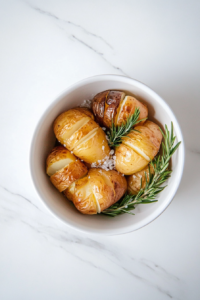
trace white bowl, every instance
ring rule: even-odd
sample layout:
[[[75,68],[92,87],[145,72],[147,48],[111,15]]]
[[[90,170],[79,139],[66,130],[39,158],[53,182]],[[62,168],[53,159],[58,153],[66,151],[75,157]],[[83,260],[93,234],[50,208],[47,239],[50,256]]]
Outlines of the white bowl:
[[[179,124],[173,112],[163,99],[148,87],[142,83],[127,77],[115,75],[101,75],[88,78],[81,81],[68,88],[65,92],[48,107],[41,119],[35,131],[31,146],[30,163],[32,178],[39,196],[51,213],[62,221],[67,225],[84,232],[96,234],[100,234],[109,235],[127,233],[138,229],[146,225],[155,219],[165,210],[172,200],[178,188],[182,176],[184,164],[184,149],[183,138]],[[79,105],[86,99],[91,99],[95,94],[108,89],[122,90],[127,91],[129,95],[134,95],[148,105],[149,111],[149,118],[164,126],[166,123],[169,129],[171,121],[174,123],[174,132],[178,141],[182,141],[180,146],[173,156],[172,161],[172,175],[168,182],[168,187],[157,196],[158,202],[144,205],[138,205],[134,212],[135,216],[125,214],[112,218],[101,215],[95,215],[91,216],[83,215],[76,210],[69,201],[66,200],[63,195],[56,190],[45,173],[45,161],[48,154],[53,147],[55,142],[55,138],[52,126],[54,119],[62,112]]]

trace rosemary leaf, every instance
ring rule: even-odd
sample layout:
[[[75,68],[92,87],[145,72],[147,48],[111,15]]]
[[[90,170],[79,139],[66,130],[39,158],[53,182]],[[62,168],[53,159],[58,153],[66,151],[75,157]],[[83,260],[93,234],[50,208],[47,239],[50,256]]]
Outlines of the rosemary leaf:
[[[144,119],[138,120],[140,113],[140,112],[139,108],[136,107],[134,114],[127,118],[127,121],[123,123],[119,126],[115,126],[113,119],[112,120],[112,124],[110,129],[107,133],[109,140],[108,139],[109,146],[113,148],[118,146],[122,143],[122,139],[129,133],[134,130],[133,127],[134,126],[140,122],[145,120],[147,119]]]

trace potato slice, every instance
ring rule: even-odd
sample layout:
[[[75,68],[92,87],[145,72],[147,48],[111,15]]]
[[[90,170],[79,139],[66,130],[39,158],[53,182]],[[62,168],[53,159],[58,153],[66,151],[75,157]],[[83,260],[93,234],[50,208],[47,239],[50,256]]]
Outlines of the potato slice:
[[[102,169],[102,174],[106,183],[110,182],[113,187],[114,192],[115,196],[114,203],[118,201],[124,194],[127,188],[127,182],[124,176],[123,176],[114,170],[107,171],[103,170]],[[107,179],[107,180],[105,179],[106,177]]]
[[[46,162],[46,173],[50,176],[51,176],[58,171],[77,159],[71,152],[64,147],[62,146],[56,146],[58,147],[54,147],[50,154],[48,156]]]
[[[63,191],[64,195],[69,199],[67,200],[73,201],[73,197],[75,192],[75,182],[73,182],[67,189]]]
[[[97,205],[97,213],[99,213],[105,209],[113,204],[115,199],[115,194],[114,189],[111,183],[106,181],[105,180],[104,176],[102,175],[103,171],[104,170],[94,168],[89,170],[88,176],[92,191],[96,201]]]
[[[82,112],[76,109],[71,109],[61,114],[55,119],[54,124],[54,131],[55,135],[59,142],[65,145],[67,141],[71,136],[72,134],[89,121],[91,120],[91,118],[87,116]]]
[[[92,107],[93,112],[96,118],[96,120],[102,127],[103,125],[104,111],[105,107],[105,103],[107,99],[108,95],[110,91],[108,90],[109,91],[104,91],[100,93],[99,93],[94,97]]]
[[[136,194],[139,192],[140,188],[144,189],[146,185],[146,179],[147,177],[147,182],[149,182],[149,169],[151,174],[154,174],[154,168],[150,164],[142,170],[134,174],[127,177],[128,188],[128,192],[135,195]],[[141,183],[141,179],[142,181],[142,186]],[[146,176],[145,178],[145,174],[146,172]]]
[[[136,131],[131,132],[125,137],[123,139],[123,143],[132,149],[137,153],[147,160],[150,161],[155,155],[155,147],[153,143],[146,137],[145,133],[148,129],[144,127],[145,128],[140,128],[140,132],[134,132]],[[151,134],[151,130],[147,133]],[[139,130],[137,126],[137,130]]]
[[[50,179],[54,186],[61,192],[68,188],[73,182],[87,174],[87,168],[81,161],[77,160],[73,162],[72,162],[51,176]]]
[[[108,95],[105,103],[105,107],[103,121],[104,126],[109,127],[107,128],[111,127],[112,122],[112,118],[114,121],[115,117],[116,113],[117,113],[117,109],[120,103],[124,98],[125,97],[125,93],[124,92],[116,91],[110,91]]]
[[[93,120],[94,120],[94,116],[90,109],[89,109],[86,107],[78,107],[74,108],[74,109],[79,111],[83,113],[89,117]]]
[[[75,190],[73,198],[73,202],[75,206],[81,213],[86,214],[96,214],[97,212],[97,205],[89,180],[88,176],[85,177],[76,181],[75,184]]]
[[[99,127],[96,122],[91,119],[89,121],[82,126],[76,131],[72,134],[70,138],[65,142],[66,147],[71,151],[72,150],[85,140],[91,133],[92,132],[96,131]]]
[[[123,144],[122,144],[118,147],[117,147],[115,152],[116,158],[116,162],[115,164],[116,170],[126,175],[130,175],[135,173],[141,170],[146,166],[148,165],[149,161],[145,159],[134,151],[134,150],[127,146]]]
[[[95,172],[99,172],[103,178],[106,184],[112,188],[114,192],[114,198],[112,202],[108,207],[119,200],[123,195],[125,192],[127,188],[127,182],[124,176],[123,176],[114,170],[107,171],[102,169],[91,169],[94,170]],[[91,170],[89,172],[89,176],[91,171]]]
[[[136,128],[134,129],[138,131],[132,131],[126,136],[128,137],[123,139],[123,143],[127,145],[137,152],[139,154],[149,161],[155,157],[159,150],[161,141],[162,140],[162,136],[158,126],[155,123],[148,121],[147,125],[139,125],[135,127]],[[146,126],[148,126],[153,126],[150,128],[154,129],[154,132]]]
[[[135,98],[131,96],[126,96],[120,103],[119,108],[118,106],[117,113],[115,119],[115,125],[120,125],[125,122],[126,122],[128,117],[134,114],[135,110],[136,107],[140,109],[140,113],[138,121],[139,120],[149,117],[148,116],[148,110],[147,106],[140,101]],[[142,124],[146,121],[143,121],[139,123]]]
[[[102,160],[108,156],[109,156],[110,149],[108,145],[104,131],[99,127],[96,131],[90,134],[87,139],[86,138],[83,142],[73,149],[73,153],[78,157],[86,162],[90,164],[95,163],[99,164],[98,163],[99,160]]]

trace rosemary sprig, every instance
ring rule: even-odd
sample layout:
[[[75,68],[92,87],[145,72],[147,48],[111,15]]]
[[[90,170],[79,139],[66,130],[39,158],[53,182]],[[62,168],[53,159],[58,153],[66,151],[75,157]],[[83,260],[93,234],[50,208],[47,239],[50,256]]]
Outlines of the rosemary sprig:
[[[146,120],[144,119],[138,120],[140,112],[139,108],[136,107],[134,114],[127,118],[126,122],[122,123],[123,124],[119,126],[115,126],[115,125],[112,118],[112,123],[110,131],[107,132],[107,133],[109,140],[108,139],[109,146],[113,148],[119,146],[122,142],[122,138],[124,137],[133,130],[134,130],[132,127],[140,122]]]
[[[149,170],[149,181],[147,181],[147,174],[145,173],[146,180],[146,184],[145,188],[141,188],[137,195],[126,194],[116,203],[107,209],[102,212],[102,214],[112,217],[122,214],[127,213],[134,215],[131,211],[134,209],[136,204],[144,204],[158,201],[156,199],[157,194],[161,192],[166,186],[161,186],[171,175],[172,170],[168,170],[170,159],[173,154],[179,146],[181,142],[179,142],[174,146],[173,146],[176,138],[173,133],[173,123],[171,123],[171,134],[169,131],[167,125],[165,125],[165,133],[160,129],[162,133],[164,141],[162,143],[162,155],[159,155],[153,160],[150,163],[154,169],[154,174],[150,174],[150,167]],[[141,185],[142,187],[142,180]]]

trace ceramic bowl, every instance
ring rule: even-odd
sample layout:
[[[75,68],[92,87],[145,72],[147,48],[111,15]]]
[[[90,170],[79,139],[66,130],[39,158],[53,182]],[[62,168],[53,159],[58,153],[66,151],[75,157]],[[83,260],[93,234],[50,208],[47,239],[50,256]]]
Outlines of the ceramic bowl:
[[[88,233],[108,235],[121,234],[136,230],[148,224],[159,216],[168,206],[172,200],[178,188],[182,176],[184,164],[184,149],[183,138],[179,124],[173,112],[166,102],[156,93],[144,84],[138,81],[124,76],[112,75],[101,75],[85,79],[67,88],[65,92],[48,107],[41,118],[34,134],[31,146],[30,159],[30,166],[32,178],[39,197],[51,213],[67,225],[81,231]],[[60,193],[54,188],[45,172],[45,161],[48,154],[55,144],[55,138],[52,125],[55,118],[64,111],[79,105],[86,99],[92,99],[95,94],[107,89],[122,90],[142,101],[148,105],[149,113],[149,119],[154,121],[162,127],[166,124],[170,128],[171,120],[174,125],[174,132],[178,141],[182,141],[180,146],[173,156],[172,161],[172,168],[173,170],[171,178],[167,182],[168,187],[157,196],[158,202],[150,204],[138,205],[134,211],[134,216],[126,214],[112,218],[102,215],[83,215],[77,211],[69,201]]]

